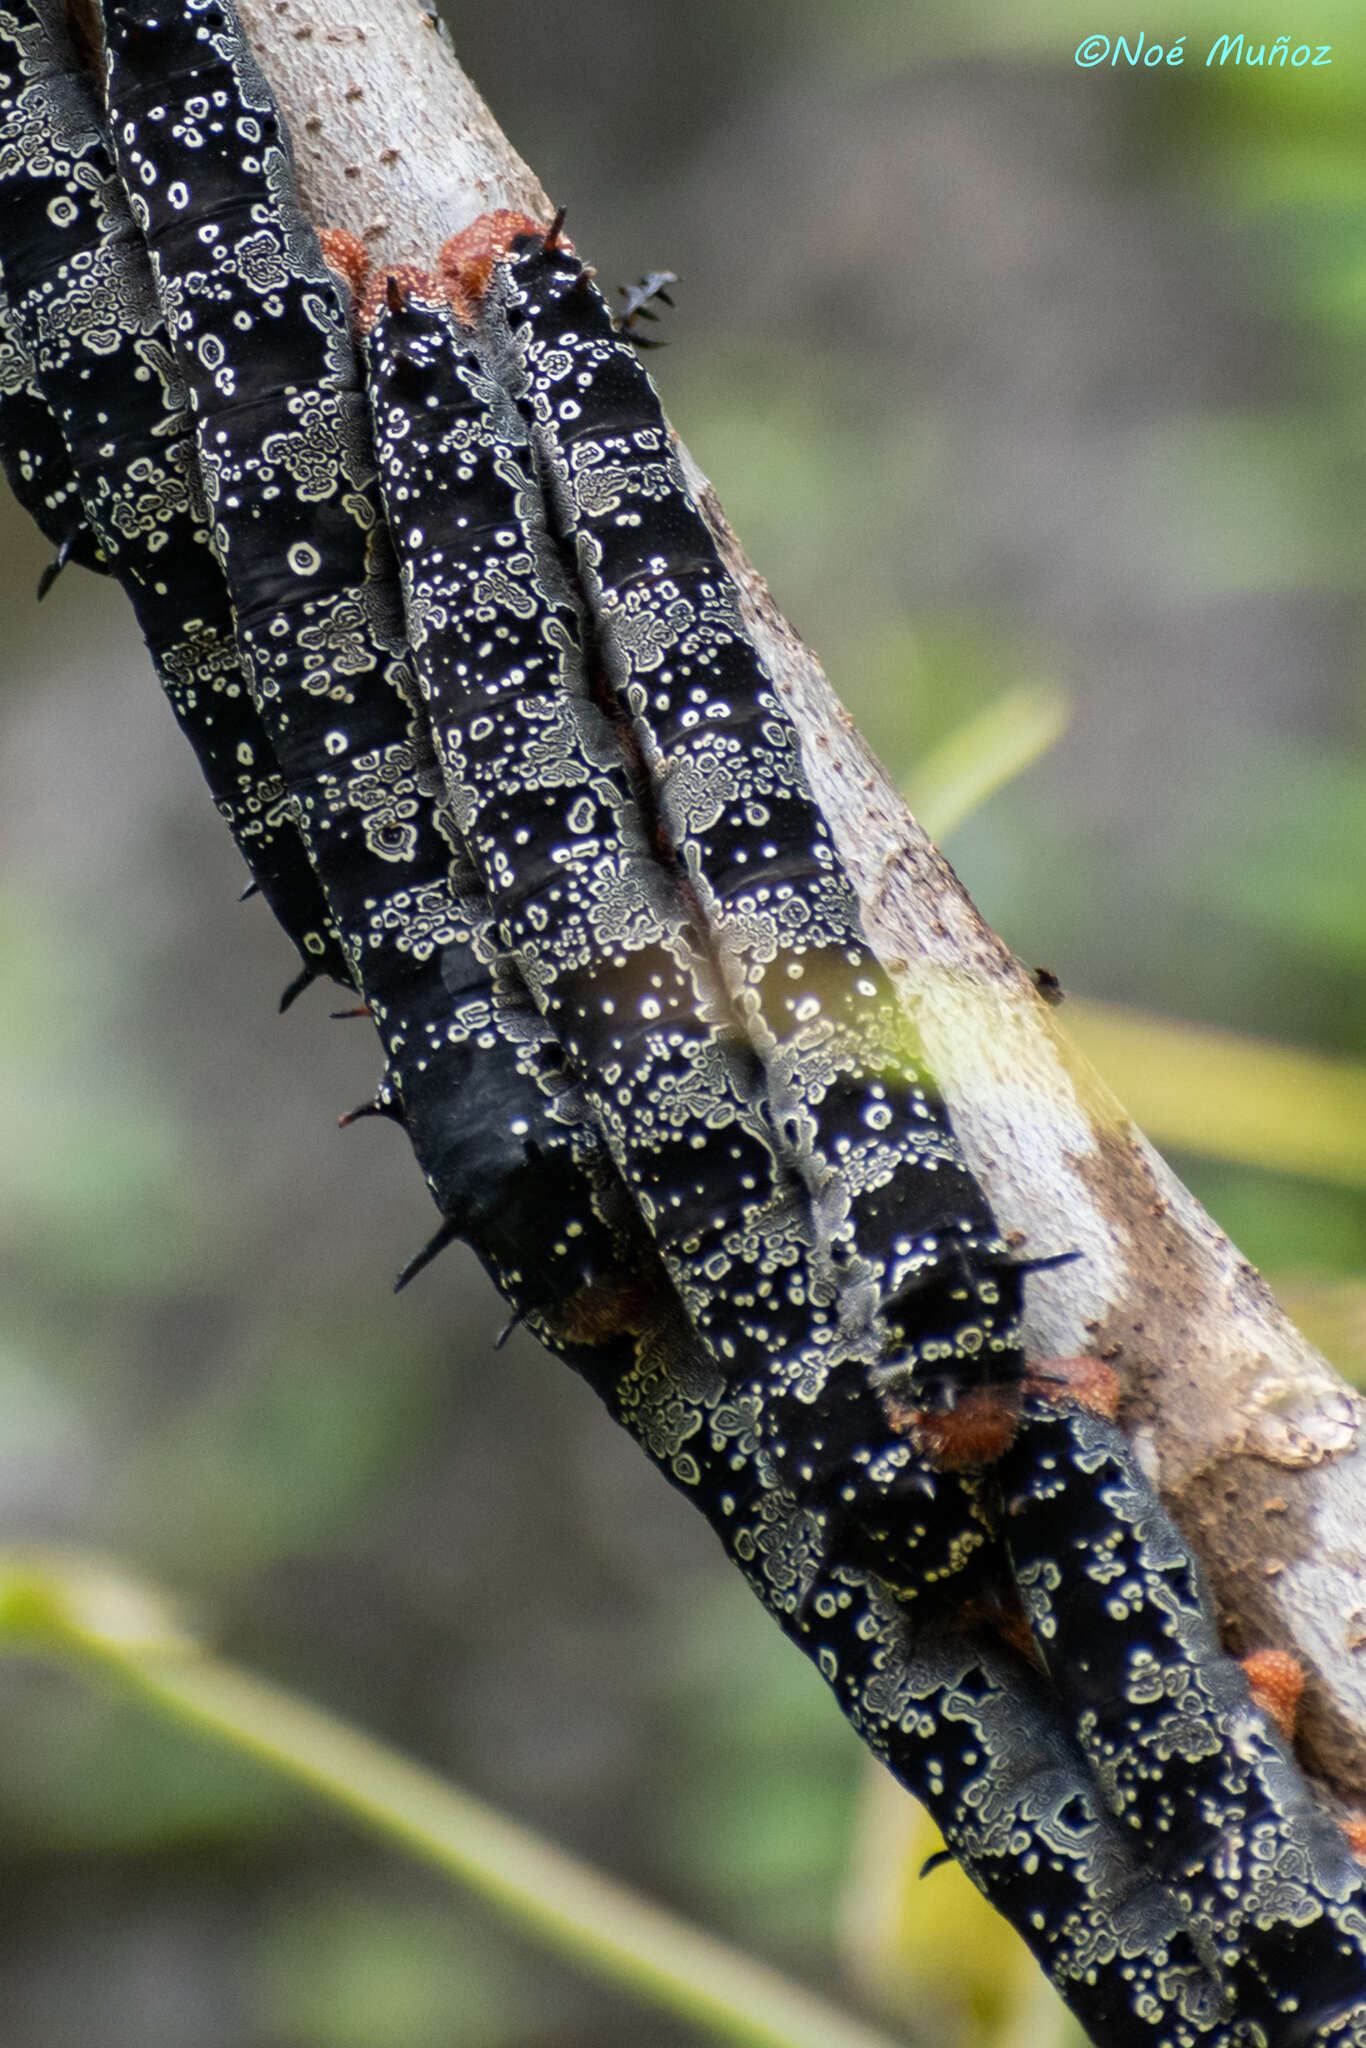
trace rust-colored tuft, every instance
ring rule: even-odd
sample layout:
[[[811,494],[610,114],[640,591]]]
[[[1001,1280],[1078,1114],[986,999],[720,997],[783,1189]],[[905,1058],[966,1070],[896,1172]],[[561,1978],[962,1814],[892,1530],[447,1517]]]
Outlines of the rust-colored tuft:
[[[659,1314],[659,1296],[646,1278],[622,1272],[582,1285],[555,1313],[552,1323],[557,1334],[567,1342],[598,1344],[618,1335],[645,1329]]]
[[[1108,1421],[1117,1420],[1122,1390],[1118,1377],[1110,1367],[1094,1357],[1082,1356],[1050,1360],[1031,1369],[1024,1384],[1029,1393],[1054,1401],[1069,1400]]]
[[[363,333],[368,333],[382,308],[399,311],[411,295],[434,307],[450,300],[452,296],[443,279],[433,272],[413,265],[404,264],[380,269],[371,274],[359,307],[359,324]]]
[[[370,267],[370,257],[361,241],[346,229],[322,228],[319,232],[319,239],[327,265],[346,285],[354,302],[359,303],[363,296]]]
[[[1294,1739],[1298,1706],[1305,1687],[1304,1668],[1296,1657],[1282,1650],[1261,1649],[1240,1660],[1254,1700],[1273,1722],[1287,1744]]]
[[[954,1625],[970,1632],[985,1630],[1001,1639],[1016,1653],[1040,1670],[1045,1668],[1037,1640],[1031,1628],[1017,1590],[1012,1586],[1003,1585],[990,1591],[982,1591],[968,1598],[957,1611]]]
[[[1366,1814],[1360,1813],[1341,1822],[1343,1832],[1353,1853],[1360,1862],[1366,1863]]]
[[[480,216],[444,244],[439,259],[441,274],[455,293],[473,307],[485,294],[494,265],[520,235],[546,235],[545,226],[526,214],[506,209],[499,209]],[[556,246],[572,251],[572,245],[561,236]]]
[[[988,1465],[998,1461],[1013,1440],[1018,1424],[1018,1402],[1014,1388],[979,1387],[962,1392],[951,1409],[932,1410],[900,1403],[890,1396],[883,1401],[890,1425],[900,1433],[910,1437],[920,1452],[940,1470],[955,1471]]]

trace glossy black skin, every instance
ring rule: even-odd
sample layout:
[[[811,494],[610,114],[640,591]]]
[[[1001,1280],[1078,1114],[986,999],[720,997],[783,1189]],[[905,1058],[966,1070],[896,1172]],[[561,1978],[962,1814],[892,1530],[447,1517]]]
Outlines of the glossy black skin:
[[[1016,1579],[1052,1678],[1111,1806],[1180,1901],[1201,1951],[1229,1983],[1240,2020],[1258,2024],[1271,2043],[1366,2039],[1366,1873],[1342,1834],[1317,1807],[1297,1766],[1263,1714],[1251,1705],[1242,1671],[1222,1652],[1203,1575],[1118,1432],[1095,1417],[1040,1407],[998,1467],[1005,1537]]]
[[[581,658],[579,616],[549,540],[520,422],[447,309],[406,296],[377,312],[366,343],[385,503],[400,556],[414,658],[453,803],[500,932],[572,1068],[581,1075],[616,1162],[704,1336],[723,1357],[754,1341],[755,1300],[733,1282],[753,1268],[779,1207],[799,1228],[800,1186],[783,1168],[759,1098],[761,1074],[692,940],[688,910],[640,824],[617,736],[590,693]],[[747,1185],[764,1225],[736,1222],[736,1190]],[[724,1291],[705,1276],[718,1261],[733,1281]]]
[[[475,1249],[521,1312],[549,1309],[616,1268],[615,1242],[592,1202],[593,1133],[556,1117],[537,1076],[544,1051],[529,1035],[508,1036],[500,1020],[517,992],[500,989],[482,907],[457,831],[436,802],[440,779],[408,669],[397,580],[377,499],[364,400],[339,291],[295,196],[286,137],[235,21],[214,5],[112,10],[107,20],[111,128],[116,154],[147,244],[193,413],[213,528],[250,685],[354,975],[381,1032],[387,1063],[378,1103],[405,1124],[442,1215]]]
[[[39,450],[41,470],[21,496],[50,535],[77,560],[102,562],[126,589],[168,698],[259,889],[299,951],[302,971],[290,994],[318,975],[350,980],[338,937],[289,811],[268,737],[241,676],[228,591],[210,546],[189,418],[142,250],[109,156],[92,91],[64,40],[25,1],[0,17],[0,131],[11,139],[0,161],[0,263],[13,341],[26,353],[34,377],[20,442],[13,441],[9,408],[0,424],[10,446]]]
[[[816,1396],[795,1394],[784,1364],[811,1335],[813,1308],[769,1298],[769,1359],[755,1332],[756,1302],[736,1308],[737,1259],[696,1321],[706,1335],[729,1332],[731,1349],[671,1371],[633,1366],[607,1395],[619,1418],[702,1511],[785,1630],[822,1669],[854,1725],[934,1814],[992,1901],[1013,1918],[1099,2039],[1122,2042],[1219,2039],[1220,1990],[1197,1956],[1184,1916],[1159,1877],[1131,1867],[1056,1692],[991,1633],[1011,1601],[995,1473],[942,1473],[893,1430],[865,1371],[832,1368]],[[597,1098],[630,1097],[620,1121],[624,1171],[652,1215],[660,1252],[678,1263],[677,1214],[695,1229],[709,1202],[738,1207],[736,1161],[713,1139],[688,1167],[656,1135],[651,1118],[673,1042],[683,1055],[696,1032],[675,960],[641,943],[616,955],[595,932],[603,897],[656,902],[661,884],[628,876],[649,855],[631,832],[613,740],[571,659],[577,623],[543,547],[525,440],[491,383],[477,340],[442,305],[396,289],[367,334],[369,377],[386,505],[399,550],[414,654],[452,792],[503,931]],[[948,1326],[970,1284],[955,1253],[906,1292],[897,1315]],[[699,1241],[697,1265],[681,1277],[684,1300],[696,1300],[714,1244]],[[719,1092],[706,1113],[732,1139],[737,1106]],[[1052,1433],[1059,1410],[1031,1399],[1023,1421]],[[656,991],[650,1027],[635,1017],[634,999],[645,982]],[[684,1202],[671,1212],[662,1195],[681,1173]],[[1018,1305],[1019,1272],[993,1273]]]
[[[109,570],[85,514],[60,428],[37,386],[27,356],[14,343],[0,307],[0,463],[16,499],[55,548],[54,560],[39,582],[38,596],[45,596],[60,569],[72,562],[105,574]]]
[[[961,1479],[901,1461],[838,1354],[817,1390],[772,1371],[749,1386],[785,1482],[831,1506],[825,1559],[851,1557],[909,1598],[981,1599],[976,1573],[1001,1539],[1040,1653],[1102,1793],[1179,1899],[1200,1957],[1235,1993],[1240,2027],[1259,2026],[1273,2043],[1310,2039],[1327,2026],[1366,2031],[1366,1880],[1339,1831],[1320,1818],[1291,1759],[1251,1701],[1243,1675],[1221,1651],[1197,1568],[1112,1425],[1065,1402],[1028,1397],[1002,1463]],[[828,884],[827,833],[801,777],[800,757],[762,664],[741,629],[739,602],[676,461],[654,390],[578,260],[551,237],[517,240],[488,297],[516,342],[509,382],[532,425],[553,522],[575,556],[606,669],[658,778],[660,811],[720,933],[738,899],[749,919],[806,896],[816,983],[839,1028],[856,1010],[851,988],[876,989]],[[929,1082],[896,1171],[872,1199],[852,1200],[849,1251],[898,1286],[879,1306],[909,1350],[909,1371],[880,1360],[870,1377],[882,1392],[950,1414],[971,1388],[1019,1384],[1018,1284],[979,1188],[964,1185],[939,1097]],[[857,1049],[832,1085],[803,1102],[800,1060],[789,1063],[799,1110],[811,1110],[815,1153],[833,1161],[859,1122]],[[748,1013],[781,1051],[785,1027],[769,976],[751,977]],[[927,1233],[933,1254],[895,1267],[896,1237]],[[735,800],[714,765],[727,751],[745,764]],[[877,1099],[890,1120],[897,1096],[876,1062]],[[938,1124],[947,1140],[938,1156],[916,1138]]]
[[[773,1118],[801,1165],[844,1308],[846,1354],[851,1321],[868,1323],[868,1358],[884,1379],[948,1406],[961,1386],[1018,1383],[1024,1369],[1011,1259],[981,1186],[967,1168],[934,1077],[863,931],[859,906],[807,780],[796,729],[744,623],[741,599],[689,489],[653,385],[584,266],[558,241],[519,238],[488,292],[488,322],[498,362],[527,418],[554,529],[579,578],[588,610],[590,655],[641,759],[659,825],[692,892],[721,976],[762,1062]],[[935,1332],[933,1360],[919,1356],[916,1334]]]

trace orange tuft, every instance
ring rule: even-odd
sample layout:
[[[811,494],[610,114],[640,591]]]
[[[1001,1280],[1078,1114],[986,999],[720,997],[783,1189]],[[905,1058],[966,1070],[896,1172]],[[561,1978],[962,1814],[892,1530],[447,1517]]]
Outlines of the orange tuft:
[[[1027,1660],[1042,1668],[1039,1648],[1022,1606],[1017,1603],[1012,1607],[1003,1609],[996,1619],[997,1632],[1010,1648]]]
[[[361,301],[370,267],[370,257],[361,241],[346,229],[322,228],[319,232],[319,239],[327,265],[346,285],[354,301]]]
[[[1352,1851],[1359,1861],[1366,1863],[1366,1814],[1358,1814],[1341,1822],[1342,1830],[1346,1837]]]
[[[1288,1652],[1274,1649],[1261,1649],[1240,1660],[1254,1701],[1271,1719],[1287,1744],[1294,1740],[1298,1706],[1305,1687],[1305,1672],[1298,1659]]]
[[[565,1341],[597,1345],[613,1336],[643,1330],[659,1312],[658,1292],[643,1278],[619,1272],[581,1286],[550,1318],[556,1331]]]
[[[889,1397],[884,1403],[889,1422],[899,1433],[910,1436],[920,1451],[940,1470],[953,1471],[988,1465],[998,1461],[1013,1440],[1018,1424],[1018,1407],[1014,1389],[979,1387],[963,1393],[951,1409],[937,1410],[906,1406]]]
[[[986,1633],[1006,1644],[1010,1649],[1040,1670],[1045,1669],[1035,1637],[1016,1588],[1002,1584],[991,1590],[982,1589],[968,1596],[955,1610],[953,1624],[955,1634],[976,1635]]]
[[[1050,1360],[1031,1369],[1025,1380],[1026,1391],[1052,1401],[1069,1400],[1111,1422],[1117,1418],[1122,1392],[1119,1379],[1110,1367],[1094,1357],[1079,1357]]]
[[[363,333],[368,333],[380,311],[386,305],[395,310],[411,296],[435,307],[449,301],[451,296],[443,280],[434,273],[413,265],[403,264],[375,271],[370,278],[359,306],[359,323]]]
[[[456,294],[468,304],[476,305],[485,293],[495,263],[505,255],[515,239],[524,235],[546,235],[545,225],[525,214],[507,209],[499,209],[480,216],[444,243],[439,258],[441,274]],[[572,251],[572,245],[561,236],[557,245]]]

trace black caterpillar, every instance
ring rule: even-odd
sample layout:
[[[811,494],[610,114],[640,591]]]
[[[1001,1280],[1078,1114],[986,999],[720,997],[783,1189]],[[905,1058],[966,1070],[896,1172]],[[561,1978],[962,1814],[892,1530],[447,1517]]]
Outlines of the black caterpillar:
[[[191,395],[215,548],[226,575],[244,667],[354,975],[382,1034],[387,1073],[373,1107],[404,1122],[445,1221],[435,1243],[465,1235],[521,1312],[561,1308],[583,1288],[618,1286],[617,1246],[593,1199],[601,1148],[579,1114],[556,1052],[514,981],[499,971],[485,909],[451,819],[435,802],[440,784],[408,669],[392,555],[377,503],[368,428],[343,306],[316,237],[298,209],[286,136],[236,21],[214,0],[117,10],[107,21],[110,113],[115,151],[148,245],[177,360]]]
[[[554,1033],[585,1080],[617,1163],[697,1324],[719,1355],[734,1361],[782,1311],[758,1266],[767,1242],[800,1271],[807,1214],[799,1187],[781,1166],[759,1103],[759,1081],[725,1005],[708,989],[685,914],[651,848],[627,787],[620,748],[583,675],[577,613],[547,535],[519,417],[460,335],[434,284],[426,301],[391,279],[388,297],[375,308],[367,341],[382,483],[401,563],[410,637],[457,821],[471,848],[501,933]],[[760,1276],[754,1294],[716,1282],[743,1269]]]
[[[418,472],[439,524],[417,541],[438,554],[420,593],[455,636],[471,627],[450,577],[470,518],[446,518],[433,478],[496,448],[509,479],[534,462],[522,427],[490,424],[490,392],[506,387],[525,413],[559,533],[587,596],[596,695],[626,754],[696,946],[698,930],[743,1040],[757,1053],[779,1171],[732,1179],[730,1206],[744,1231],[693,1243],[699,1275],[683,1292],[722,1362],[737,1362],[740,1382],[764,1359],[748,1397],[764,1419],[774,1454],[807,1488],[829,1480],[852,1527],[885,1521],[887,1497],[950,1488],[931,1466],[981,1464],[1004,1441],[1024,1366],[1017,1328],[1024,1263],[1011,1259],[980,1187],[966,1168],[932,1078],[908,1048],[892,990],[860,935],[856,902],[803,776],[794,732],[740,622],[735,589],[685,488],[652,387],[577,259],[515,215],[488,217],[446,245],[442,266],[451,288],[479,315],[478,349],[426,395],[392,460]],[[573,902],[571,834],[554,807],[560,788],[589,778],[544,742],[519,762],[525,724],[515,715],[495,764],[477,761],[457,731],[453,769],[498,819],[491,845],[525,894],[553,886]],[[659,1096],[649,1070],[608,1034],[607,1046],[578,1048],[588,1074],[606,1056],[618,1092]],[[424,391],[417,341],[385,353],[382,315],[371,344],[379,392],[386,398],[403,372],[411,395]],[[603,865],[625,827],[619,814],[587,846],[579,909],[602,916]],[[957,1561],[986,1541],[987,1516],[972,1502],[946,1541]],[[925,1582],[929,1560],[897,1556],[895,1543],[878,1551],[878,1568],[896,1584]],[[784,1178],[806,1195],[795,1222],[773,1230],[769,1184]],[[716,1345],[712,1297],[745,1311],[738,1344]],[[704,1130],[731,1135],[737,1116],[720,1097],[697,1105]],[[447,645],[433,693],[460,691],[467,670]],[[516,698],[529,671],[523,660],[482,687]],[[540,825],[506,815],[505,791],[522,784]],[[561,945],[564,913],[543,918],[537,961]],[[623,1000],[604,984],[597,992],[619,1032]],[[508,535],[517,535],[515,482],[501,516]],[[590,685],[561,679],[561,703],[586,697]],[[849,1458],[877,1473],[849,1492]],[[439,315],[430,314],[423,344],[436,362]],[[877,1388],[900,1427],[892,1436],[870,1389]],[[426,423],[453,422],[445,443]],[[647,1121],[639,1142],[660,1145]],[[715,1135],[705,1149],[724,1165]]]
[[[980,1577],[975,1602],[963,1600],[961,1575],[898,1598],[877,1570],[835,1551],[828,1540],[831,1510],[779,1482],[753,1414],[738,1411],[726,1376],[708,1359],[681,1370],[645,1356],[619,1382],[610,1405],[662,1472],[701,1509],[764,1605],[821,1672],[854,1729],[935,1818],[950,1848],[992,1904],[1014,1924],[1099,2048],[1288,2048],[1290,2034],[1259,2036],[1231,2017],[1225,1980],[1160,1871],[1108,1808],[1051,1682],[1003,1639],[1011,1610],[1009,1584]],[[1168,1542],[1181,1541],[1152,1500]]]
[[[37,383],[31,354],[22,337],[16,313],[0,290],[0,462],[16,498],[57,552],[39,584],[39,597],[44,595],[61,568],[73,560],[93,569],[107,568],[85,514],[60,429]],[[23,133],[15,133],[10,111],[25,82],[18,42],[14,39],[0,45],[0,193],[9,178],[28,175],[23,167],[27,148]],[[61,230],[49,222],[44,209],[38,231],[48,233],[59,243]],[[0,250],[0,279],[3,274],[3,254]],[[10,17],[11,32],[19,25]]]
[[[1046,1660],[1069,1620],[1057,1684],[1108,1798],[1178,1892],[1206,1964],[1226,1977],[1273,2042],[1308,2036],[1322,2023],[1365,2028],[1366,1880],[1340,1833],[1318,1817],[1293,1764],[1252,1706],[1242,1674],[1221,1654],[1195,1567],[1110,1424],[1031,1389],[990,1450],[928,1421],[938,1403],[952,1411],[971,1375],[990,1401],[1022,1376],[1013,1314],[1019,1286],[982,1195],[958,1163],[942,1107],[915,1067],[897,1118],[896,1047],[881,1030],[889,1002],[821,851],[829,837],[806,791],[788,725],[740,625],[734,593],[673,460],[654,393],[588,279],[552,235],[521,238],[489,281],[493,361],[531,418],[562,538],[572,541],[601,656],[659,792],[659,818],[732,967],[731,991],[757,1035],[784,1132],[805,1112],[816,1187],[848,1174],[850,1221],[834,1233],[891,1294],[882,1309],[910,1356],[851,1373],[849,1349],[805,1352],[817,1373],[796,1391],[784,1357],[735,1399],[738,1427],[761,1430],[796,1496],[828,1504],[827,1559],[873,1569],[908,1601],[952,1587],[955,1601],[982,1596],[963,1564],[1004,1523],[1035,1637]],[[867,1393],[871,1381],[923,1455],[911,1461]],[[505,312],[525,375],[508,366],[497,329]],[[857,1137],[858,1102],[877,1110],[878,1139]],[[945,1463],[970,1462],[953,1505]],[[446,267],[458,282],[465,238],[457,238]],[[1183,1812],[1194,1798],[1202,1819],[1188,1840]],[[1313,2016],[1302,1962],[1313,1954]],[[945,1184],[957,1209],[934,1214]],[[917,1488],[936,1503],[917,1517]]]
[[[588,702],[575,660],[575,617],[553,558],[547,558],[520,425],[432,282],[409,272],[372,292],[367,346],[382,479],[400,554],[415,663],[431,699],[438,743],[497,907],[546,1008],[588,1069],[623,1156],[667,1255],[716,1335],[703,1268],[714,1245],[677,1234],[702,1192],[694,1176],[676,1208],[662,1207],[647,1176],[680,1172],[649,1108],[698,1038],[671,960],[647,951],[660,897],[620,788],[619,750]],[[714,1362],[697,1358],[691,1381],[634,1363],[610,1397],[618,1415],[709,1516],[768,1604],[829,1677],[851,1717],[907,1784],[928,1798],[991,1896],[1022,1925],[1079,2008],[1099,2018],[1117,2005],[1114,1982],[1089,1986],[1086,1961],[1099,1951],[1107,1902],[1100,1872],[1121,1861],[1098,1816],[1081,1755],[1046,1729],[1044,1701],[1007,1703],[1001,1651],[961,1642],[908,1655],[905,1615],[842,1545],[837,1562],[826,1539],[832,1508],[790,1495]],[[925,1513],[916,1559],[925,1583],[906,1588],[917,1613],[962,1609],[967,1535],[961,1503],[947,1486]],[[702,1076],[691,1089],[683,1135],[713,1113],[720,1126],[698,1161],[727,1228],[743,1204],[734,1097]],[[1214,2007],[1218,1996],[1188,1950],[1173,1903],[1152,1883],[1123,1905],[1195,2011]],[[1068,1815],[1049,1853],[1054,1886],[1045,1930],[1030,1920],[1038,1895],[1033,1834],[1021,1831],[1020,1816],[1048,1808]],[[595,916],[631,937],[615,957]],[[972,1729],[961,1754],[943,1736],[956,1723]],[[755,1349],[753,1330],[727,1339],[732,1369],[736,1346]],[[634,924],[618,915],[635,875]],[[639,1018],[641,987],[656,1015]]]
[[[49,477],[60,444],[74,491],[84,517],[67,550],[86,559],[93,545],[128,592],[167,696],[259,888],[301,953],[301,973],[284,995],[285,1005],[318,974],[350,979],[339,941],[291,818],[264,728],[249,699],[238,663],[226,586],[209,547],[191,426],[138,239],[109,160],[94,97],[62,35],[28,5],[0,13],[0,61],[6,80],[0,108],[0,259],[13,329],[30,354],[36,384],[53,423],[43,430]]]
[[[741,622],[738,595],[687,488],[651,383],[590,277],[556,235],[514,234],[515,215],[497,230],[510,255],[491,269],[477,233],[454,238],[442,255],[447,275],[482,294],[486,338],[496,369],[527,413],[555,530],[571,559],[592,619],[591,658],[642,762],[660,824],[698,908],[729,995],[758,1051],[775,1120],[811,1187],[823,1265],[838,1295],[842,1356],[874,1366],[877,1384],[947,1412],[972,1388],[1016,1385],[1023,1372],[1018,1323],[1022,1274],[958,1148],[936,1087],[883,971],[863,939],[857,903],[804,777],[795,729]],[[792,1392],[809,1400],[825,1375],[792,1359]]]
[[[1032,1629],[1108,1803],[1173,1889],[1201,1952],[1231,1988],[1240,2024],[1256,2023],[1269,2044],[1366,2042],[1366,1875],[1340,1830],[1318,1809],[1293,1758],[1249,1699],[1244,1674],[1221,1650],[1203,1577],[1178,1532],[1162,1511],[1123,1436],[1097,1416],[1031,1400],[1026,1425],[999,1464],[1006,1540]]]
[[[455,808],[506,943],[557,1038],[584,1079],[616,1160],[700,1335],[743,1386],[766,1360],[753,1400],[780,1467],[792,1452],[808,1496],[829,1473],[849,1527],[842,1554],[907,1491],[937,1501],[913,1545],[899,1535],[867,1553],[893,1582],[908,1589],[963,1573],[989,1536],[973,1483],[932,1475],[910,1441],[892,1438],[854,1350],[861,1336],[823,1272],[816,1208],[796,1151],[766,1112],[763,1073],[697,945],[696,926],[627,789],[620,742],[590,693],[579,652],[577,616],[546,532],[521,418],[432,287],[426,297],[394,285],[373,311],[368,346],[381,475],[402,565],[410,638]],[[878,1445],[879,1466],[869,1502],[851,1492],[850,1465],[867,1445]],[[784,1402],[801,1417],[784,1433]]]

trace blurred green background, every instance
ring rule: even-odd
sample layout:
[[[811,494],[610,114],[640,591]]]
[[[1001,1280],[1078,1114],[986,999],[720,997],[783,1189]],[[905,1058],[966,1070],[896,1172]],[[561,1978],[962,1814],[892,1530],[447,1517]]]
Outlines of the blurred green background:
[[[792,0],[579,0],[575,8],[452,3],[456,47],[608,282],[666,263],[684,277],[656,370],[667,405],[760,567],[898,781],[1007,691],[1044,682],[1071,707],[1062,741],[950,835],[947,849],[984,912],[1024,960],[1048,964],[1071,993],[1366,1061],[1366,20],[1341,0],[1301,11],[1328,68],[1204,69],[1219,31],[1282,32],[1272,9],[1053,7]],[[1047,2017],[894,1968],[877,1946],[900,1871],[897,1828],[823,1688],[723,1568],[707,1534],[568,1375],[520,1337],[494,1355],[499,1305],[462,1251],[393,1302],[389,1280],[432,1220],[401,1138],[373,1122],[339,1136],[334,1116],[369,1092],[376,1063],[368,1026],[329,1023],[324,991],[274,1017],[291,958],[258,904],[238,907],[239,869],[153,683],[118,591],[73,570],[39,612],[40,538],[1,503],[4,1176],[0,1192],[0,1537],[100,1546],[186,1594],[224,1646],[837,1996],[884,2001],[913,2040],[1052,2039]],[[0,1665],[0,1968],[9,2048],[672,2048],[685,2031],[588,1985],[255,1771],[36,1667]],[[1366,1349],[1366,1176],[1296,1155],[1294,1174],[1232,1163],[1205,1132],[1175,1160],[1207,1204],[1349,1369]],[[1083,33],[1187,37],[1182,68],[1076,67]]]

